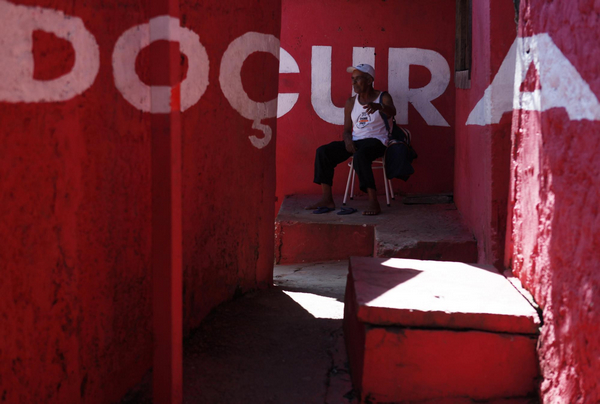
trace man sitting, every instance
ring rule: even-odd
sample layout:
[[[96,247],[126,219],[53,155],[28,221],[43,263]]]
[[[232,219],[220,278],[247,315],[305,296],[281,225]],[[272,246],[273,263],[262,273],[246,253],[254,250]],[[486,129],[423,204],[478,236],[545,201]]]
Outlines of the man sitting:
[[[306,208],[313,209],[323,208],[317,212],[323,212],[335,209],[332,191],[334,168],[352,156],[354,157],[354,169],[358,177],[360,190],[367,193],[369,202],[368,208],[362,214],[367,215],[376,215],[382,212],[377,198],[375,183],[371,165],[374,160],[384,155],[388,138],[388,131],[379,110],[389,118],[388,125],[392,124],[391,119],[397,113],[391,97],[389,93],[375,90],[373,86],[375,75],[374,68],[366,63],[355,66],[348,67],[347,71],[352,74],[353,89],[357,95],[349,98],[345,103],[343,141],[335,141],[317,148],[315,163],[314,182],[322,186],[322,198],[314,204]]]

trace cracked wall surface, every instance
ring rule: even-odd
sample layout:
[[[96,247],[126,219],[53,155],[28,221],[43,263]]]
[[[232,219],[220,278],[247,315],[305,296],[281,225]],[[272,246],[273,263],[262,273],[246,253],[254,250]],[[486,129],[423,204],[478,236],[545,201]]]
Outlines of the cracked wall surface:
[[[279,0],[269,0],[256,7],[256,0],[245,0],[226,5],[216,0],[182,3],[182,17],[186,22],[186,26],[198,33],[210,59],[209,86],[199,102],[184,115],[183,138],[184,323],[187,330],[196,326],[212,308],[224,300],[251,289],[269,286],[272,281],[274,246],[275,145],[276,131],[275,115],[261,121],[272,129],[272,139],[261,148],[257,148],[250,138],[266,139],[265,134],[253,128],[253,121],[242,117],[228,99],[224,97],[220,76],[224,70],[223,57],[234,41],[250,31],[268,35],[275,39],[279,37],[281,12]],[[240,73],[241,83],[249,100],[258,103],[266,103],[277,98],[278,59],[266,51],[253,51],[243,62]]]
[[[600,274],[598,267],[600,242],[598,205],[600,201],[600,161],[597,157],[600,147],[600,123],[596,120],[571,118],[567,109],[559,107],[545,110],[544,106],[553,101],[548,95],[553,91],[560,94],[560,83],[566,83],[571,94],[586,86],[598,97],[600,93],[600,68],[591,51],[597,47],[600,36],[597,26],[600,10],[598,2],[582,0],[569,2],[543,2],[521,1],[520,36],[526,37],[547,33],[562,55],[575,68],[581,79],[574,80],[567,70],[562,71],[558,80],[550,81],[546,79],[550,67],[562,62],[558,53],[538,68],[533,77],[535,84],[531,89],[541,88],[540,111],[516,111],[513,121],[511,172],[512,233],[508,235],[513,243],[507,256],[515,272],[542,308],[544,321],[538,350],[542,374],[541,395],[545,403],[592,403],[600,401],[600,389],[597,383],[600,377]],[[522,50],[524,59],[531,51],[535,55],[544,51],[533,47]],[[575,102],[576,106],[585,106],[582,98]]]
[[[50,32],[62,21],[60,12],[80,19],[99,45],[102,67],[89,89],[67,100],[50,102],[0,102],[0,203],[3,211],[0,223],[0,271],[4,277],[0,285],[0,393],[3,402],[24,403],[112,402],[119,399],[121,394],[150,367],[152,346],[150,256],[150,164],[149,119],[147,115],[128,106],[114,88],[110,59],[113,43],[124,29],[146,18],[144,10],[135,2],[123,2],[119,7],[54,1],[40,1],[28,6],[19,5],[17,23],[21,27],[43,19],[32,14],[40,11],[57,19],[29,34],[17,31],[12,35],[3,35],[0,48],[26,56],[28,38],[33,59],[33,79],[44,83],[70,75],[76,60],[94,59],[94,53],[75,53],[76,45]],[[3,29],[14,23],[1,14]],[[21,87],[23,83],[11,80],[13,86]],[[24,68],[28,66],[13,65],[5,68]]]

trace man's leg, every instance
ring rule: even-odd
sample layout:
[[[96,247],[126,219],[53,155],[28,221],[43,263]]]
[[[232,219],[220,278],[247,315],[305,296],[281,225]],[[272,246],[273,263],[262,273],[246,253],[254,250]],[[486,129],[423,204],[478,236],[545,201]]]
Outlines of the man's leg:
[[[386,147],[377,139],[370,138],[356,141],[357,150],[354,156],[354,168],[359,179],[359,186],[362,192],[368,193],[369,207],[362,213],[365,215],[376,215],[380,213],[381,209],[377,198],[375,182],[371,165],[376,158],[382,157],[385,153]]]
[[[344,141],[335,141],[320,147],[316,151],[314,175],[314,182],[321,185],[322,191],[322,196],[319,201],[306,207],[306,209],[316,209],[319,207],[324,207],[335,208],[335,205],[332,194],[332,186],[335,167],[340,163],[348,159],[352,155],[346,150]]]

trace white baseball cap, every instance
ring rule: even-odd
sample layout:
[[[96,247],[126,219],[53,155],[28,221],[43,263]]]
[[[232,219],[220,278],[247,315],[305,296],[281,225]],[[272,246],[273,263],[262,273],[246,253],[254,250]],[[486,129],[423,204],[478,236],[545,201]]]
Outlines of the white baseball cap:
[[[356,70],[369,74],[374,80],[375,78],[375,71],[373,67],[371,65],[367,64],[360,64],[356,66],[351,66],[347,68],[347,72],[350,73],[354,72]]]

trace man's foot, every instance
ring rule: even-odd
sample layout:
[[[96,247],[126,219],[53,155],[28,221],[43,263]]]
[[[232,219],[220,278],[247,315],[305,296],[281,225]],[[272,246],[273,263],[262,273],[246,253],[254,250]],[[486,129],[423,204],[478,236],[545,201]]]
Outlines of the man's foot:
[[[319,208],[324,207],[334,209],[336,208],[334,201],[329,199],[322,199],[315,203],[305,207],[306,210],[315,210]]]
[[[369,204],[368,208],[362,213],[363,215],[372,216],[377,215],[381,213],[381,209],[379,204],[377,200],[373,201],[370,201]]]

